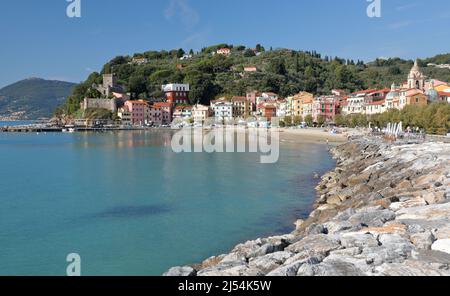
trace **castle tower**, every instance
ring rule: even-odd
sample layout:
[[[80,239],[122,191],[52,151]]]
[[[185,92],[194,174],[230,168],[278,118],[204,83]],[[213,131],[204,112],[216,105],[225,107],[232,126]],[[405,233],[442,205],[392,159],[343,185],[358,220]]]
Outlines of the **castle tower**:
[[[105,89],[110,88],[112,88],[116,86],[116,76],[113,74],[104,74],[103,77],[103,86]]]
[[[425,90],[425,77],[420,68],[418,64],[417,58],[408,76],[408,88],[415,89],[419,89],[423,91]]]

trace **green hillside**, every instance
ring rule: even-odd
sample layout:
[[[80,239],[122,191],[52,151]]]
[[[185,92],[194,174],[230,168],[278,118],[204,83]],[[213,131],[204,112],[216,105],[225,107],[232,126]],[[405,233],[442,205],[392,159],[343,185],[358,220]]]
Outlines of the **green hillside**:
[[[0,118],[5,118],[19,120],[31,120],[46,117],[50,117],[57,106],[61,105],[72,92],[75,84],[67,82],[46,80],[37,78],[30,78],[15,83],[0,89]]]
[[[329,93],[331,89],[344,89],[348,91],[353,91],[370,88],[389,87],[394,82],[399,83],[404,81],[413,64],[413,60],[403,60],[399,58],[381,59],[368,63],[332,57],[323,56],[314,51],[298,51],[286,49],[264,49],[261,45],[256,45],[257,53],[244,46],[235,46],[224,44],[220,44],[206,48],[195,54],[191,51],[193,59],[179,60],[185,53],[183,49],[168,51],[150,51],[129,56],[118,56],[104,65],[101,73],[92,73],[85,82],[76,87],[72,95],[58,113],[63,114],[73,114],[79,107],[79,103],[84,96],[92,95],[91,85],[102,81],[101,74],[113,72],[117,74],[119,83],[125,86],[128,92],[133,93],[135,98],[140,98],[150,100],[158,100],[163,96],[160,85],[173,82],[189,83],[192,90],[190,94],[191,101],[208,104],[210,100],[223,95],[243,95],[249,90],[272,91],[284,96],[292,95],[300,91],[307,91],[316,94],[324,94]],[[434,59],[421,60],[425,74],[440,80],[450,81],[450,70],[425,67],[426,63]],[[211,54],[221,47],[227,47],[232,49],[232,53],[229,57]],[[144,57],[148,59],[148,63],[141,65],[135,65],[131,63],[133,57]],[[246,66],[256,66],[259,71],[250,73],[243,73]],[[440,55],[436,60],[444,59]]]

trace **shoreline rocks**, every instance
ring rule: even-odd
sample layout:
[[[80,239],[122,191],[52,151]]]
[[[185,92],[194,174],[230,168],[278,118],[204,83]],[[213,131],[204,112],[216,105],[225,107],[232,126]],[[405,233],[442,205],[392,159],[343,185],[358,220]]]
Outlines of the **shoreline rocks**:
[[[318,197],[315,207],[308,219],[296,221],[296,230],[289,234],[268,238],[262,238],[238,245],[228,254],[210,258],[197,266],[173,267],[164,275],[231,276],[346,276],[450,275],[450,144],[430,142],[414,144],[400,144],[384,142],[381,138],[359,138],[330,149],[337,162],[336,168],[323,176],[317,187]]]

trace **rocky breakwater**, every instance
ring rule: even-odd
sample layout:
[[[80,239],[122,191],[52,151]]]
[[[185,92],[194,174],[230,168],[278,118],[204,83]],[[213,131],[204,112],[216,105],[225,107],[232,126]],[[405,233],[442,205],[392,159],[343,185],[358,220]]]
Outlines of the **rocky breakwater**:
[[[337,161],[337,169],[324,175],[317,189],[319,197],[315,209],[305,221],[297,221],[295,231],[289,234],[246,242],[237,246],[228,254],[210,258],[198,265],[171,268],[165,275],[190,276],[345,276],[378,275],[394,276],[401,275],[450,275],[450,144],[438,143],[425,143],[404,145],[387,143],[377,138],[353,140],[331,150]]]

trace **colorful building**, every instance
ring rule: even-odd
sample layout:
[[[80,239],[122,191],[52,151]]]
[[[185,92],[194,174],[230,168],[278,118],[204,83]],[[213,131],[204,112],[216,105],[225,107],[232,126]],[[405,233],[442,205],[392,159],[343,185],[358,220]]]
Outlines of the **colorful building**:
[[[370,103],[368,103],[365,107],[365,111],[363,112],[367,115],[372,115],[384,113],[387,110],[386,105],[386,101],[384,100],[380,100],[378,101],[374,101]]]
[[[171,123],[172,121],[173,105],[169,102],[158,102],[153,104],[152,109],[154,109],[157,111],[156,114],[160,113],[160,121],[162,125],[167,125]]]
[[[312,114],[314,122],[318,122],[321,117],[327,122],[334,122],[336,115],[340,114],[340,106],[341,98],[337,96],[322,96],[314,99],[313,106],[313,110]]]
[[[251,102],[248,101],[246,97],[237,96],[233,96],[235,97],[232,97],[231,101],[235,110],[235,116],[239,118],[246,118],[251,114],[252,110],[252,106]]]
[[[263,110],[263,117],[264,117],[268,120],[266,121],[271,121],[272,119],[272,118],[276,117],[276,114],[277,110],[276,106],[269,104],[268,104],[264,106],[262,110]]]
[[[313,94],[306,92],[301,92],[291,97],[287,98],[290,111],[288,109],[288,115],[293,116],[299,116],[303,117],[303,119],[308,115],[312,116],[313,104],[314,97]]]
[[[137,125],[141,126],[145,124],[146,122],[146,118],[147,110],[149,107],[148,102],[147,102],[143,100],[129,100],[124,103],[124,108],[126,108],[131,114],[131,125]]]
[[[211,101],[211,107],[214,113],[216,120],[221,121],[231,121],[235,117],[236,111],[234,106],[233,103],[224,99],[218,99],[220,100]]]
[[[162,90],[165,94],[165,96],[168,102],[172,104],[189,104],[189,96],[190,88],[189,84],[168,84],[162,86]]]
[[[192,118],[192,107],[190,106],[176,106],[173,112],[172,118],[175,119],[183,119],[183,120],[187,119]]]
[[[208,106],[203,105],[199,104],[197,104],[192,107],[192,116],[195,122],[199,122],[202,123],[208,119],[212,114],[212,111],[210,107]]]

